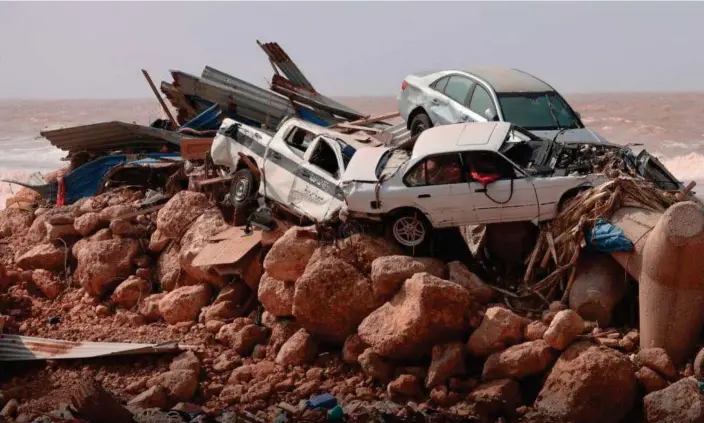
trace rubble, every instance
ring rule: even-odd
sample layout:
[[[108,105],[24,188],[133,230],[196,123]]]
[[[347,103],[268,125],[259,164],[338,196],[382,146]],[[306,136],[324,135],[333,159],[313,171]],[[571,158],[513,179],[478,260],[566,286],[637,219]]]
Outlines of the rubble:
[[[694,422],[704,420],[704,403],[702,394],[696,380],[692,378],[684,378],[666,388],[650,393],[644,397],[644,401],[645,418],[648,423],[659,422],[667,423],[684,422]]]
[[[132,239],[113,238],[108,240],[90,241],[84,248],[80,248],[76,253],[77,266],[75,273],[76,281],[84,288],[86,292],[94,296],[101,296],[116,286],[121,280],[130,276],[134,270],[132,260],[137,254],[139,250],[139,243]]]
[[[556,354],[546,342],[541,340],[527,342],[512,346],[503,351],[492,354],[486,360],[482,374],[482,379],[486,381],[505,378],[520,379],[529,376],[539,374],[546,370],[550,364],[554,361]]]
[[[195,321],[199,313],[201,308],[207,305],[211,296],[211,291],[208,285],[202,284],[193,286],[189,286],[178,288],[161,298],[158,305],[159,312],[166,322],[173,325],[182,322]]]
[[[526,319],[519,316],[503,307],[493,307],[486,310],[484,317],[479,327],[473,332],[468,341],[467,348],[471,354],[481,357],[486,356],[522,341],[524,328],[528,323]]]
[[[263,263],[265,272],[272,278],[282,281],[294,282],[302,276],[311,257],[318,246],[317,234],[313,228],[302,228],[294,226],[287,230],[272,246]]]

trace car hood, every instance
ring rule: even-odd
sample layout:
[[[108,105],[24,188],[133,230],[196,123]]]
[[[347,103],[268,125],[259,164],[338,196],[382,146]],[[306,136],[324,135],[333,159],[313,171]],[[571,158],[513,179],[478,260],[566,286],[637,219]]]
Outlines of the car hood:
[[[377,165],[384,154],[391,149],[383,147],[377,147],[375,148],[364,148],[356,151],[347,166],[342,178],[342,182],[357,181],[372,182],[376,182],[378,179],[376,175]]]
[[[556,140],[567,143],[590,143],[611,144],[605,138],[593,131],[587,128],[577,128],[563,131]],[[530,132],[542,138],[549,138],[551,141],[560,130],[530,130]]]

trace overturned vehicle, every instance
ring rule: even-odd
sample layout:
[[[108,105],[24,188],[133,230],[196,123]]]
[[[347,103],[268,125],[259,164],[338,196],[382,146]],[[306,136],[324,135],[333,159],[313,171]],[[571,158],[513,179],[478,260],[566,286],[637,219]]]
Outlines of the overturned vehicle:
[[[638,154],[628,146],[587,142],[562,142],[541,138],[522,128],[507,122],[491,122],[445,125],[429,129],[420,134],[411,150],[365,145],[337,132],[295,119],[288,119],[274,135],[229,120],[224,122],[213,144],[212,153],[214,163],[227,166],[233,177],[231,201],[238,209],[251,205],[259,195],[315,222],[341,222],[383,223],[390,236],[403,247],[417,249],[428,244],[433,229],[492,223],[529,221],[536,224],[554,218],[565,202],[584,190],[621,175],[648,180],[665,192],[681,192],[685,188],[656,158],[643,151]]]

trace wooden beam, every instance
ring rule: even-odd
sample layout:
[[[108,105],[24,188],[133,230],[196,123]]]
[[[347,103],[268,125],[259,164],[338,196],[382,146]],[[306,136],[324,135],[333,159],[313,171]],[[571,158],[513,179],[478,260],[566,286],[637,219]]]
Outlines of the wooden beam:
[[[162,107],[162,108],[174,126],[174,128],[178,128],[179,126],[177,122],[169,110],[166,104],[163,99],[160,95],[148,73],[145,69],[142,69],[142,72],[151,88],[154,94],[157,98]]]
[[[368,127],[355,125],[346,123],[340,123],[336,125],[338,129],[339,128],[346,129],[363,131],[368,132],[378,133],[382,132],[382,130],[375,128]]]
[[[342,124],[357,125],[363,125],[380,121],[394,118],[400,116],[400,112],[394,112],[386,114],[368,117],[349,122],[343,122],[331,125],[328,128],[332,129]]]

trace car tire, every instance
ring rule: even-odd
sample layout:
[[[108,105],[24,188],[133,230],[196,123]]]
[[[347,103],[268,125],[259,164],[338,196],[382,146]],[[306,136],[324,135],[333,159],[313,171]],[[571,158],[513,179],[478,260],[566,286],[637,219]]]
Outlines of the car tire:
[[[425,252],[425,250],[430,243],[433,229],[432,226],[425,216],[420,211],[405,211],[391,216],[387,223],[388,235],[403,249],[415,253]]]
[[[421,112],[416,115],[412,119],[410,127],[410,131],[411,137],[417,136],[425,130],[430,128],[433,126],[428,115],[424,112]]]
[[[235,208],[244,209],[251,205],[256,198],[258,187],[257,181],[253,174],[250,170],[245,168],[237,171],[234,175],[231,183],[230,192],[230,202]]]

